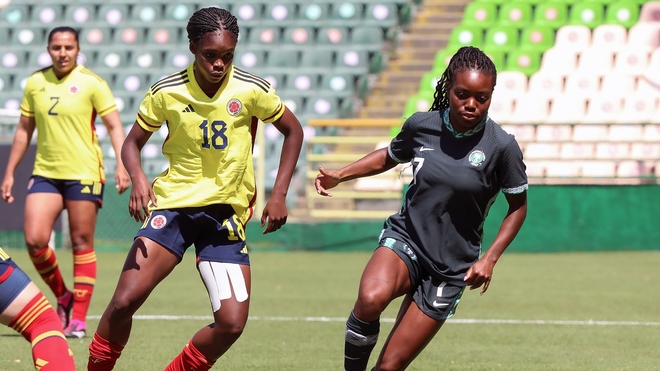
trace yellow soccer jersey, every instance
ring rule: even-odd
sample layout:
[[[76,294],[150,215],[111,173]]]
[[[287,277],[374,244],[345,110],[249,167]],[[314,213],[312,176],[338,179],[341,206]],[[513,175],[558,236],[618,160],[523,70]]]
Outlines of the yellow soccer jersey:
[[[247,222],[255,193],[255,180],[252,157],[252,148],[258,120],[268,123],[279,119],[284,112],[285,106],[271,85],[266,80],[231,66],[215,96],[210,98],[201,90],[194,77],[192,63],[187,69],[164,78],[151,87],[141,104],[136,121],[143,129],[156,132],[165,121],[168,126],[169,134],[162,147],[163,154],[169,159],[169,169],[160,174],[154,181],[153,186],[158,209],[193,207],[215,204],[230,204],[243,223]]]
[[[33,174],[55,179],[105,181],[102,153],[95,130],[94,123],[97,114],[102,117],[116,110],[114,98],[107,83],[100,77],[81,65],[77,65],[73,71],[61,80],[56,77],[51,67],[36,72],[28,78],[21,107],[21,115],[35,118],[37,131],[37,151]]]

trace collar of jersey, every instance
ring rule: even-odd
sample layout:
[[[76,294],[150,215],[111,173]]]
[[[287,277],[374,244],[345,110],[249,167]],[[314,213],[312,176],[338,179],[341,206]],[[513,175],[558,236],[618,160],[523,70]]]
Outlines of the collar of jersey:
[[[462,138],[471,136],[481,131],[484,127],[489,117],[487,116],[478,124],[473,128],[465,132],[458,132],[453,126],[450,121],[449,114],[451,110],[447,109],[443,113],[443,122],[445,126],[452,134],[456,138]]]

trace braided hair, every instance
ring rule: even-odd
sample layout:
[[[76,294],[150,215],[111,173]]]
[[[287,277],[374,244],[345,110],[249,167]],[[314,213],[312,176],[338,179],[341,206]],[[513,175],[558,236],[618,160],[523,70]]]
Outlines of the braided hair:
[[[189,20],[186,28],[188,35],[189,42],[196,43],[200,41],[203,35],[207,33],[225,30],[231,32],[237,39],[239,34],[239,28],[236,17],[232,15],[229,11],[216,7],[207,7],[195,11]]]
[[[435,88],[434,100],[429,111],[441,111],[449,108],[449,90],[455,79],[456,73],[467,70],[476,70],[493,77],[493,86],[495,86],[497,74],[496,67],[490,58],[482,51],[475,47],[469,46],[465,46],[460,48],[450,60],[449,65],[443,73]]]

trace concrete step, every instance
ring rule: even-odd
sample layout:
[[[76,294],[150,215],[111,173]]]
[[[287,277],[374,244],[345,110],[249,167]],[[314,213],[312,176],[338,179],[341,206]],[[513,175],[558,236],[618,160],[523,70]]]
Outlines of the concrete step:
[[[435,48],[439,50],[445,47],[449,41],[450,35],[446,34],[440,34],[431,36],[426,34],[406,34],[400,39],[399,46],[402,48]]]
[[[403,113],[403,105],[399,106],[379,107],[371,107],[367,106],[363,108],[360,112],[360,118],[387,118],[389,119],[401,117]]]
[[[413,60],[418,60],[433,61],[437,52],[443,49],[438,49],[437,47],[423,48],[402,48],[404,47],[398,49],[394,60],[406,61]]]

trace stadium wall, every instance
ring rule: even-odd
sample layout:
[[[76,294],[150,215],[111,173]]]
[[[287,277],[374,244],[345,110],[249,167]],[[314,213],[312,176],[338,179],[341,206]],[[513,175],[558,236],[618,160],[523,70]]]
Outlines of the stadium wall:
[[[658,225],[660,218],[660,207],[656,206],[660,198],[660,185],[619,185],[615,186],[587,185],[532,185],[529,190],[529,208],[527,220],[521,231],[509,250],[516,252],[551,252],[617,250],[659,250],[660,232]],[[265,249],[280,250],[326,250],[337,251],[358,250],[367,251],[373,249],[383,224],[382,220],[355,220],[316,222],[299,222],[291,221],[278,232],[263,236],[257,217],[249,224],[246,230],[249,246],[253,250]],[[106,187],[103,207],[99,213],[95,244],[98,249],[128,249],[140,224],[129,217],[127,209],[129,194],[118,195],[115,191],[114,180],[110,178]],[[3,221],[0,231],[0,246],[11,247],[22,247],[22,208],[25,202],[24,193],[20,192],[22,180],[15,185],[17,197],[12,206],[0,201],[0,211]],[[491,210],[484,227],[484,247],[488,247],[492,241],[506,212],[506,200],[501,194]],[[28,155],[20,165],[32,165]],[[27,174],[21,172],[21,178],[27,178]]]
[[[660,185],[629,185],[609,186],[577,185],[532,185],[529,190],[529,209],[526,222],[509,251],[520,252],[556,252],[612,250],[660,250],[660,229],[657,224],[660,219],[660,209],[657,205],[660,195]],[[324,222],[289,222],[278,232],[266,235],[261,234],[263,229],[256,218],[248,224],[246,231],[249,247],[254,250],[262,249],[285,250],[327,250],[336,251],[359,250],[367,251],[373,249],[383,224],[382,220],[363,221],[355,220]],[[140,224],[130,218],[127,211],[128,194],[118,196],[110,183],[106,188],[104,207],[100,212],[96,236],[98,248],[128,248],[134,235]],[[506,200],[501,194],[491,209],[484,228],[484,248],[490,245],[507,210]]]

